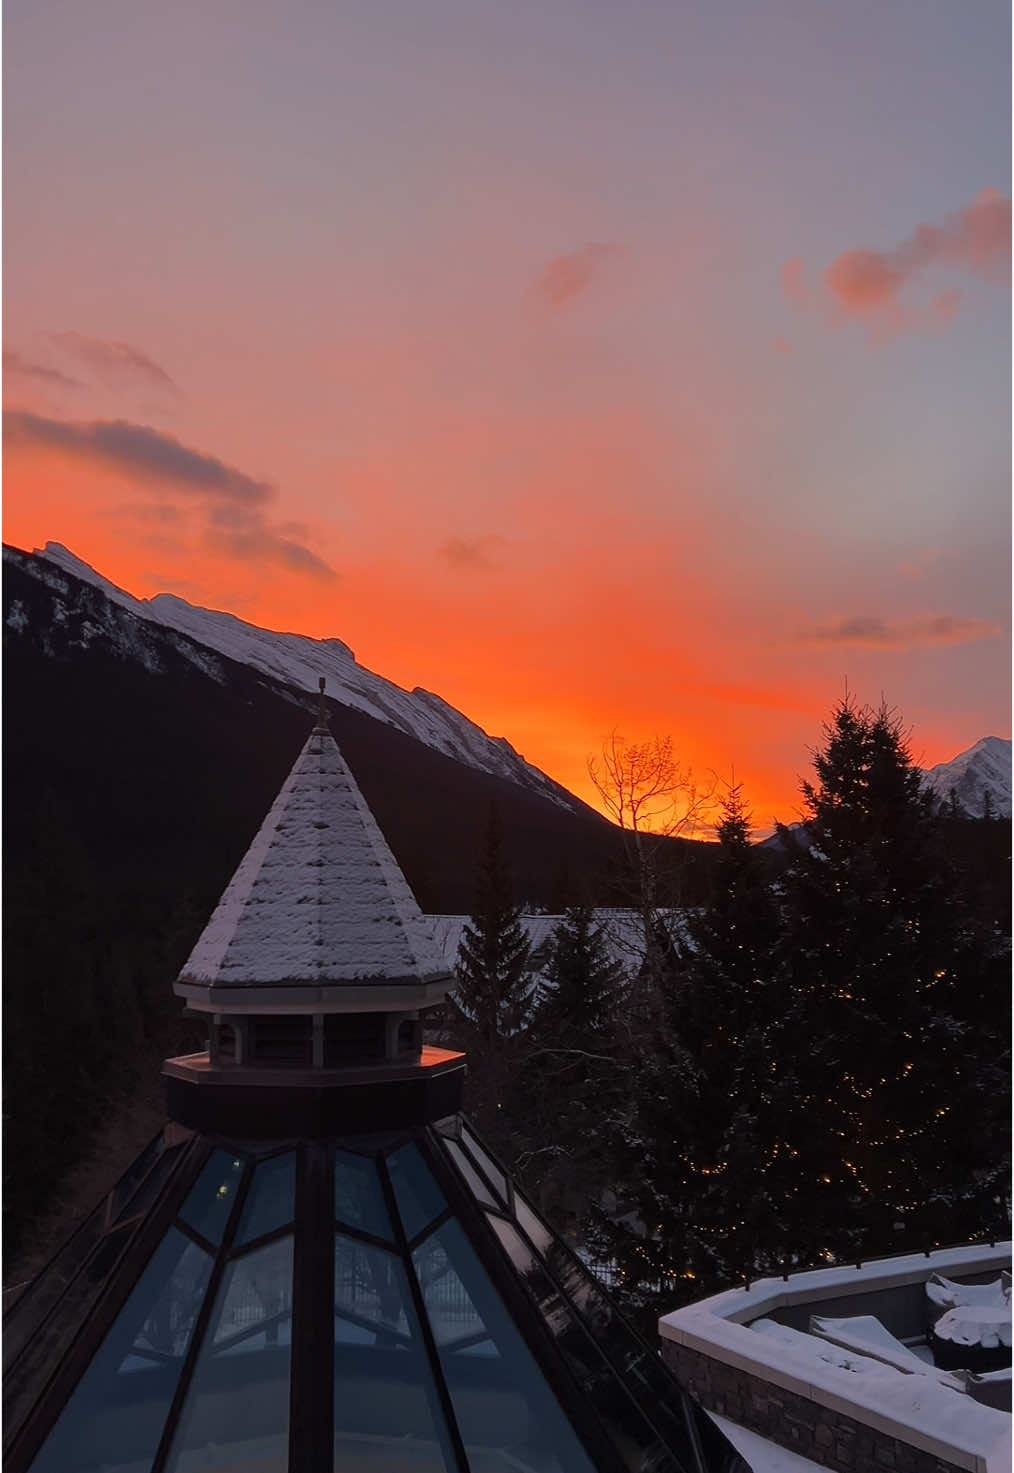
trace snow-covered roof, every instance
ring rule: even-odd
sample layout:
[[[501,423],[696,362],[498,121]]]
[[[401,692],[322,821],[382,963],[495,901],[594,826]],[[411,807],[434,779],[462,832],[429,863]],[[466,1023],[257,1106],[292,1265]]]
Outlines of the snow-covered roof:
[[[273,990],[292,1000],[298,990],[306,1000],[309,990],[326,1011],[341,1006],[339,997],[322,999],[329,989],[363,991],[388,992],[425,985],[427,1003],[442,994],[450,980],[446,966],[405,879],[329,730],[318,722],[183,969],[174,989],[180,995],[209,1002],[235,989]]]
[[[639,912],[631,909],[595,908],[593,912],[595,923],[603,927],[606,952],[611,962],[626,972],[635,972],[643,962],[645,948],[643,922]],[[433,914],[427,917],[436,943],[448,967],[455,966],[463,932],[471,918],[466,915]],[[534,955],[547,946],[556,928],[566,917],[562,914],[523,914],[518,918]],[[676,910],[665,910],[658,913],[660,919],[674,936],[683,936],[682,922],[684,913]]]

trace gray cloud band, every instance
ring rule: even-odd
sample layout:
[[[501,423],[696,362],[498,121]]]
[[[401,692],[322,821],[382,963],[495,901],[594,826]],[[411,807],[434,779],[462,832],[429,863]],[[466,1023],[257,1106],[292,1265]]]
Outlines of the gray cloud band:
[[[163,492],[170,487],[198,504],[206,520],[205,538],[218,549],[245,560],[267,561],[328,581],[338,576],[324,560],[295,540],[271,528],[264,519],[264,506],[276,493],[270,484],[249,476],[213,456],[189,448],[174,437],[149,427],[122,421],[69,422],[14,410],[4,412],[4,433],[8,447],[25,445],[61,454],[129,477],[134,484]]]
[[[982,619],[952,615],[938,615],[907,621],[892,621],[870,616],[857,616],[843,619],[834,625],[818,627],[802,637],[801,643],[816,645],[850,645],[889,649],[898,649],[922,646],[949,646],[975,642],[1002,633],[1000,624]]]
[[[81,422],[64,421],[20,411],[4,412],[4,430],[8,445],[30,444],[64,453],[129,474],[143,482],[161,485],[171,483],[181,489],[248,504],[264,503],[273,494],[270,484],[250,477],[212,456],[191,449],[172,436],[148,427],[120,420]]]

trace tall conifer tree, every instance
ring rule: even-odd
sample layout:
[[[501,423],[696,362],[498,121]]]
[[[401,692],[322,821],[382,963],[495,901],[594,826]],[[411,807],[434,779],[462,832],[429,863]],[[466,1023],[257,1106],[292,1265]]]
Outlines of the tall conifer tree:
[[[521,1121],[515,1119],[514,1101],[518,1093],[520,1065],[525,1052],[531,985],[527,971],[529,944],[520,920],[520,909],[514,902],[510,869],[504,852],[502,822],[496,802],[491,804],[478,867],[475,906],[461,937],[456,968],[454,1038],[469,1054],[467,1107],[479,1126],[510,1160],[516,1155]]]
[[[626,996],[623,971],[611,958],[605,931],[588,906],[573,906],[553,930],[550,950],[531,1023],[531,1053],[524,1077],[533,1124],[531,1149],[518,1165],[530,1178],[544,1211],[563,1229],[578,1234],[615,1178],[606,1142],[611,1139],[614,1112],[624,1105],[630,1078],[617,1067],[616,1035]]]
[[[738,785],[722,799],[711,906],[686,918],[682,946],[662,980],[662,1024],[656,1045],[641,1067],[628,1135],[629,1159],[625,1177],[642,1231],[613,1233],[627,1283],[645,1303],[661,1290],[663,1297],[695,1298],[780,1261],[783,1224],[777,1184],[780,1148],[775,1116],[780,1112],[781,1070],[771,1066],[779,1058],[781,1014],[773,965],[779,923],[763,861],[750,841],[751,820]]]
[[[898,723],[888,709],[860,709],[847,697],[836,709],[814,760],[817,781],[805,784],[807,850],[798,854],[783,879],[784,928],[780,959],[788,990],[787,1041],[799,1079],[791,1125],[798,1175],[798,1250],[805,1254],[891,1251],[900,1221],[912,1236],[948,1240],[994,1226],[1000,1182],[1004,1179],[1006,1098],[1003,1040],[1006,1029],[1006,960],[964,906],[941,842],[942,831]]]

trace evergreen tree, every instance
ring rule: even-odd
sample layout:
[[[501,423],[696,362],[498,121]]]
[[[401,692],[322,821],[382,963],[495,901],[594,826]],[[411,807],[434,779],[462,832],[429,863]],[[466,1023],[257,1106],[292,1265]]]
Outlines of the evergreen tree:
[[[530,946],[520,921],[520,909],[514,902],[511,874],[503,849],[502,823],[496,803],[491,804],[479,865],[473,914],[463,931],[456,964],[455,1011],[451,1026],[453,1039],[469,1053],[467,1104],[479,1127],[510,1161],[518,1150],[517,1133],[523,1122],[514,1118],[521,1062],[526,1051],[531,985],[527,969]]]
[[[898,723],[887,709],[861,709],[846,697],[825,729],[825,745],[815,756],[816,781],[805,783],[807,851],[798,854],[782,881],[784,915],[780,960],[787,996],[783,1042],[797,1077],[779,1133],[790,1142],[797,1183],[791,1214],[797,1225],[795,1252],[811,1259],[820,1253],[887,1252],[898,1243],[894,1223],[904,1221],[914,1236],[947,1240],[992,1226],[1005,1165],[1006,1088],[1004,1058],[1006,963],[992,939],[967,913],[941,844],[942,831]]]
[[[682,946],[661,980],[662,1022],[653,1052],[642,1062],[627,1139],[628,1161],[624,1176],[639,1225],[610,1233],[629,1291],[644,1303],[660,1292],[664,1298],[695,1298],[779,1263],[784,1232],[778,1189],[781,1144],[773,1124],[784,1082],[779,1067],[781,1012],[772,960],[778,936],[778,917],[761,856],[750,841],[751,821],[738,784],[722,799],[712,905],[687,918]]]
[[[525,1096],[531,1110],[533,1146],[517,1163],[522,1176],[529,1175],[543,1211],[573,1235],[578,1235],[605,1191],[613,1185],[614,1174],[605,1143],[611,1136],[610,1121],[630,1087],[626,1073],[617,1067],[616,1034],[626,995],[622,970],[610,957],[605,930],[588,906],[573,906],[552,933],[550,949],[530,1026],[531,1051],[525,1073]]]

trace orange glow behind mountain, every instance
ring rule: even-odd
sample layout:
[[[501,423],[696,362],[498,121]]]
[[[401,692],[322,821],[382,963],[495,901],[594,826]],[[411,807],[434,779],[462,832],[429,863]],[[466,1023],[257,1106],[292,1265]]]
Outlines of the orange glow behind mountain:
[[[603,807],[587,772],[587,762],[614,728],[633,741],[669,732],[680,760],[700,789],[741,780],[760,832],[799,816],[799,776],[808,775],[808,749],[819,741],[820,725],[841,690],[802,672],[783,670],[777,683],[712,679],[711,668],[727,667],[722,644],[728,635],[693,614],[702,586],[690,577],[675,593],[651,580],[650,557],[641,559],[638,582],[624,573],[625,550],[618,545],[577,565],[552,566],[552,555],[534,558],[524,580],[513,579],[509,592],[487,582],[465,599],[452,578],[415,569],[403,546],[348,568],[324,587],[279,568],[251,578],[232,559],[196,544],[181,554],[173,537],[148,536],[139,547],[133,523],[123,526],[117,513],[124,494],[105,478],[44,457],[12,452],[7,457],[5,540],[29,550],[58,539],[109,580],[141,598],[168,590],[199,605],[227,610],[256,625],[348,642],[361,663],[408,688],[419,685],[442,696],[493,735],[503,735],[529,760],[598,809]],[[925,766],[948,758],[967,740],[965,732],[944,722],[914,734],[915,754]]]

